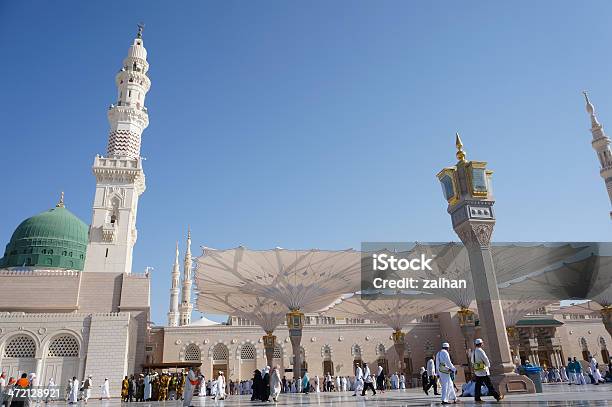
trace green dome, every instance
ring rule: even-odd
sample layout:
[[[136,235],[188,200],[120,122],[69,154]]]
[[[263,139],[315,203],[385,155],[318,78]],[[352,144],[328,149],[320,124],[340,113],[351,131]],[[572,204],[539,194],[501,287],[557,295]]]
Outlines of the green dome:
[[[14,232],[9,243],[7,244],[4,256],[0,261],[0,267],[30,267],[39,268],[83,270],[88,239],[88,226],[63,206],[63,201],[57,207],[24,220]]]

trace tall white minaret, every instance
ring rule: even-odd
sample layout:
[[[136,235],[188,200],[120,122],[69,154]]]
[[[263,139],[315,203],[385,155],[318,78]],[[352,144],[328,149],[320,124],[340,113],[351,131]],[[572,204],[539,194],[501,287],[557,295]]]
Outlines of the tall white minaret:
[[[597,120],[594,107],[590,101],[587,92],[583,92],[586,102],[586,109],[590,116],[591,122],[591,131],[593,138],[592,145],[597,154],[600,164],[600,175],[604,180],[611,204],[612,202],[612,152],[610,146],[611,140],[606,135],[601,124]],[[612,217],[612,212],[610,212],[610,216]]]
[[[171,286],[170,291],[170,302],[168,316],[168,326],[175,327],[179,325],[179,292],[180,276],[179,255],[178,240],[176,246],[176,254],[171,276],[172,276]]]
[[[147,75],[149,67],[146,59],[147,52],[143,45],[142,32],[143,26],[139,25],[137,35],[129,49],[122,66],[114,79],[118,90],[117,104],[111,104],[108,110],[108,119],[110,127],[106,157],[96,156],[93,165],[93,172],[96,178],[96,189],[85,264],[85,271],[96,271],[130,273],[132,268],[132,259],[133,247],[137,239],[136,220],[139,196],[145,191],[145,177],[140,156],[141,134],[149,123],[147,110],[144,104],[146,94],[150,88],[151,82]]]
[[[180,326],[187,325],[191,322],[191,318],[193,307],[191,300],[192,286],[192,266],[191,243],[191,238],[190,229],[188,229],[187,246],[184,261],[183,275],[180,311]]]

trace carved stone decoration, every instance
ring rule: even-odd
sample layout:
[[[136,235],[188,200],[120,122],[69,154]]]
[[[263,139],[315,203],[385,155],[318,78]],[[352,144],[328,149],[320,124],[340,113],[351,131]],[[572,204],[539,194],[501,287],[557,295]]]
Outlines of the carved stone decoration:
[[[489,247],[493,231],[494,223],[468,223],[466,222],[456,228],[455,230],[461,241],[467,246],[472,246],[476,245],[482,247]]]
[[[38,334],[40,335],[44,335],[46,333],[47,329],[43,327],[42,327],[38,329]]]

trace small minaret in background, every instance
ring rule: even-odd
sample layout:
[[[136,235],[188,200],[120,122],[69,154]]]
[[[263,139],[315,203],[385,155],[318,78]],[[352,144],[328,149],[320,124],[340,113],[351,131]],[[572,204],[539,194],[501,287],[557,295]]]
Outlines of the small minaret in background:
[[[190,324],[193,306],[191,302],[192,284],[192,266],[191,243],[191,236],[190,231],[188,228],[187,246],[184,261],[181,302],[180,309],[179,325],[182,326]]]
[[[587,92],[583,92],[586,102],[586,109],[590,116],[591,122],[591,131],[593,138],[592,145],[597,154],[600,164],[600,175],[604,180],[611,203],[612,203],[612,152],[610,146],[611,141],[606,135],[601,124],[597,120],[593,104],[589,100]],[[610,212],[610,216],[612,217],[612,212]]]
[[[179,288],[180,280],[179,251],[178,242],[177,240],[176,246],[176,250],[175,261],[173,267],[171,276],[172,278],[170,292],[170,302],[168,316],[168,326],[175,327],[179,325],[179,294],[180,286]]]

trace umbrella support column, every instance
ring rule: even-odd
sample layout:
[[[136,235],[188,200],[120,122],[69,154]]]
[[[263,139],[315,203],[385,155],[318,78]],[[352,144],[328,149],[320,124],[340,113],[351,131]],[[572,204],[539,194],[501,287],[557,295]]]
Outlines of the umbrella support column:
[[[457,313],[460,327],[464,340],[466,362],[466,366],[464,369],[464,373],[466,382],[470,380],[473,376],[470,358],[470,350],[472,347],[473,342],[475,338],[475,314],[470,309],[462,307]]]
[[[276,342],[276,337],[272,331],[266,331],[266,335],[263,336],[263,340],[266,359],[267,361],[267,365],[272,368],[273,366],[273,361],[274,353]]]
[[[294,363],[293,361],[293,375],[294,379],[301,378],[302,374],[301,370],[302,362],[300,347],[304,322],[304,314],[298,310],[293,310],[286,315],[287,319],[287,324],[289,331],[290,340],[292,345]]]
[[[395,350],[399,360],[399,368],[400,374],[405,374],[405,363],[404,359],[405,349],[405,334],[400,330],[396,330],[392,335]],[[390,377],[391,372],[386,372]]]
[[[602,320],[606,329],[608,333],[612,336],[612,306],[608,305],[609,306],[604,306],[601,311]]]

